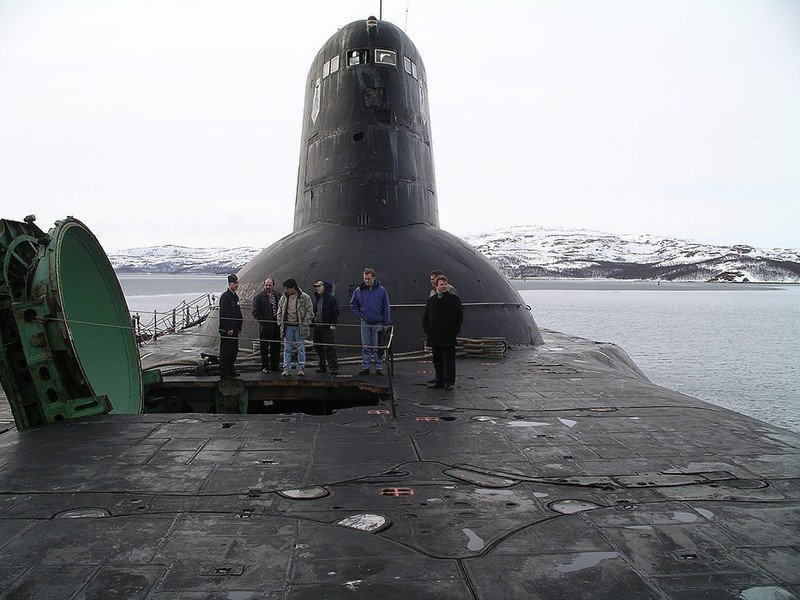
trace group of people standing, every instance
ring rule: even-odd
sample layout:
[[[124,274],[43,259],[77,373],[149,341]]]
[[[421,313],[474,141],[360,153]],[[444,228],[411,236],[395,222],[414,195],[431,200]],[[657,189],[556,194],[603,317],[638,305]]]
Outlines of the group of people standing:
[[[304,340],[311,338],[318,356],[317,373],[338,374],[338,359],[335,343],[335,332],[339,317],[339,307],[330,283],[319,279],[314,285],[313,298],[299,287],[295,279],[283,281],[283,294],[276,294],[274,279],[265,278],[264,290],[255,295],[252,302],[252,314],[258,323],[262,369],[264,373],[278,372],[282,339],[283,343],[282,376],[290,376],[293,369],[293,357],[296,352],[297,376],[305,376],[306,354]],[[455,289],[441,271],[435,270],[430,274],[431,289],[423,317],[423,328],[432,351],[436,377],[428,383],[429,387],[452,389],[455,383],[455,348],[463,317],[462,305]],[[358,375],[369,375],[373,367],[376,375],[383,375],[382,355],[379,344],[380,334],[390,328],[391,311],[388,293],[376,278],[375,269],[365,268],[363,274],[363,283],[354,290],[349,305],[352,314],[359,320],[362,346],[362,367]],[[237,275],[228,275],[228,288],[221,296],[219,305],[220,359],[220,376],[224,378],[237,377],[235,363],[238,352],[238,338],[243,321],[237,290],[239,285]]]
[[[334,341],[334,333],[339,316],[339,308],[330,283],[320,280],[314,284],[314,298],[299,288],[295,279],[291,278],[283,282],[284,293],[279,296],[274,293],[274,281],[268,277],[264,283],[264,290],[254,296],[252,315],[259,324],[259,333],[262,371],[268,373],[279,370],[280,346],[283,339],[283,376],[289,376],[293,368],[293,357],[296,353],[297,375],[304,376],[306,360],[305,340],[313,335],[313,343],[318,355],[318,373],[330,372],[335,375],[338,371],[338,362]]]

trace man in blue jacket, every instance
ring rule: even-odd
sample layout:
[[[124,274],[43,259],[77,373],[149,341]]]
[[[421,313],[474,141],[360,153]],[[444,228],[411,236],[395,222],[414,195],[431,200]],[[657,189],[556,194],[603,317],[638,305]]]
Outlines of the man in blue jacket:
[[[378,349],[378,337],[381,330],[387,330],[390,322],[390,304],[388,294],[375,278],[375,271],[371,268],[366,268],[363,273],[363,283],[354,291],[350,304],[351,313],[360,321],[361,329],[362,355],[362,369],[358,375],[366,375],[370,373],[370,366],[374,362],[376,375],[382,375],[382,363],[381,355]]]
[[[332,283],[319,280],[314,285],[314,315],[312,323],[313,329],[313,343],[318,356],[319,365],[316,371],[320,373],[326,373],[329,367],[331,374],[335,375],[338,371],[338,360],[335,346],[334,333],[339,315],[339,307],[336,299],[332,294]]]

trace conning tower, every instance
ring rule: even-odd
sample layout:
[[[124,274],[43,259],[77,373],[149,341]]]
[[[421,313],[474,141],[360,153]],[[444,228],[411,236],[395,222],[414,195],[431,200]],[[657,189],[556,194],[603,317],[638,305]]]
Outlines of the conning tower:
[[[275,278],[277,288],[290,276],[311,294],[311,283],[321,278],[334,282],[334,293],[342,309],[342,323],[355,323],[347,307],[352,292],[360,283],[364,267],[375,267],[378,280],[387,288],[393,306],[392,321],[395,327],[395,351],[421,350],[423,343],[421,315],[430,290],[429,271],[436,267],[445,272],[457,289],[466,309],[462,337],[503,337],[513,344],[537,344],[543,341],[529,309],[502,273],[475,249],[439,227],[425,64],[411,40],[396,25],[372,17],[344,26],[325,43],[314,59],[307,77],[293,233],[275,242],[239,271],[240,293],[246,319],[241,345],[250,347],[249,339],[257,337],[257,326],[249,318],[248,304],[267,276]],[[337,328],[337,343],[359,345],[356,329]],[[213,313],[206,324],[207,342],[215,338],[217,321]]]
[[[295,211],[294,232],[321,222],[359,228],[383,229],[418,224],[439,227],[425,69],[416,47],[396,25],[371,19],[355,22],[342,29],[324,45],[313,62],[307,80]]]

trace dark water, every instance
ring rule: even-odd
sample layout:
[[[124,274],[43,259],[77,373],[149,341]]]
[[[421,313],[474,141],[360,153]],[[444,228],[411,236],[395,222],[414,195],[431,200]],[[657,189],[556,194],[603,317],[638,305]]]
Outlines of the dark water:
[[[599,281],[537,281],[515,282],[541,327],[598,341],[609,341],[621,346],[653,382],[800,433],[800,286],[699,284]],[[182,301],[189,301],[205,294],[219,295],[226,287],[225,277],[122,275],[120,279],[131,310],[149,314],[154,310],[168,312]]]

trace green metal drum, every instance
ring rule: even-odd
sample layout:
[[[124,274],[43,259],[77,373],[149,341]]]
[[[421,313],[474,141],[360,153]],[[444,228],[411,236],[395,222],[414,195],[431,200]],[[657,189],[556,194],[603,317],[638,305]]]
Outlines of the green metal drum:
[[[95,237],[83,223],[69,216],[45,234],[28,219],[24,223],[0,220],[0,261],[2,268],[0,279],[0,326],[0,377],[14,413],[17,428],[23,429],[54,421],[101,413],[140,413],[142,409],[142,374],[138,352],[124,295],[106,254]]]

